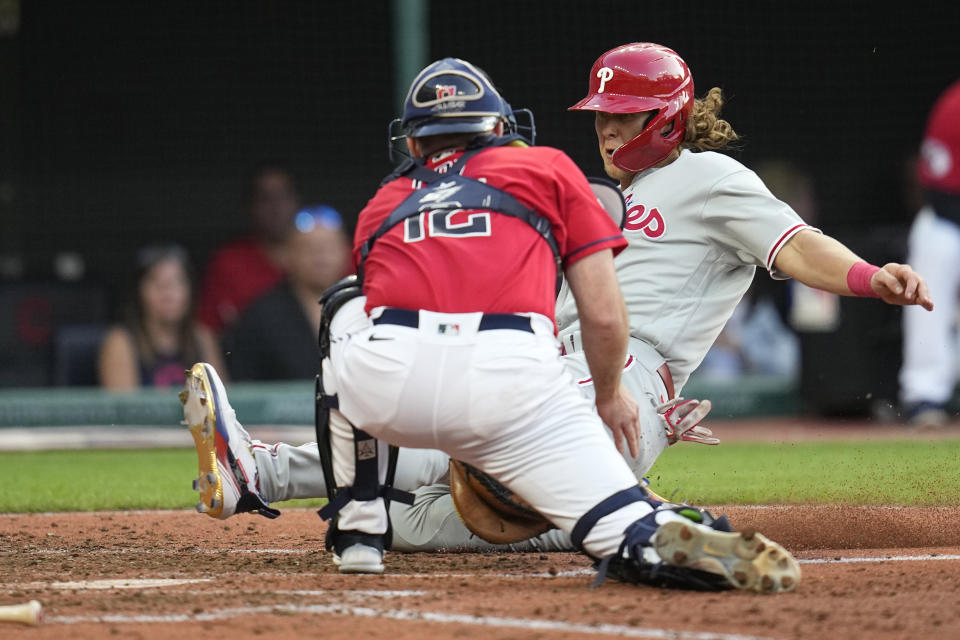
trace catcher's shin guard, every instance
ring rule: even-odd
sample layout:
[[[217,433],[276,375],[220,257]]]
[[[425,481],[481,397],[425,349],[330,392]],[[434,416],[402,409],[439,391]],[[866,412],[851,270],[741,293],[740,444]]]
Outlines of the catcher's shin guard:
[[[646,491],[639,484],[616,493],[597,504],[578,520],[571,533],[571,540],[575,548],[589,555],[584,548],[583,542],[598,521],[608,515],[630,504],[637,502],[645,502],[653,508],[657,507],[660,503],[652,500]]]
[[[413,494],[396,490],[392,486],[396,468],[397,448],[391,445],[388,449],[388,460],[386,477],[383,486],[379,481],[379,448],[377,440],[363,431],[351,426],[353,430],[355,469],[353,486],[347,487],[337,487],[334,474],[334,456],[331,441],[330,421],[331,411],[339,411],[338,395],[325,392],[323,380],[323,362],[329,358],[331,341],[330,328],[334,316],[344,304],[362,294],[360,280],[355,276],[349,276],[328,289],[319,301],[323,306],[319,338],[321,361],[320,372],[316,379],[316,402],[315,425],[321,468],[324,474],[329,501],[318,513],[323,520],[331,520],[350,500],[367,501],[384,497],[388,509],[391,498],[408,504],[413,504]],[[327,548],[339,551],[341,533],[347,540],[351,535],[364,536],[368,534],[357,532],[341,532],[335,519],[328,530]],[[389,547],[390,533],[388,529],[386,546]]]
[[[329,425],[330,411],[339,408],[337,395],[325,393],[323,382],[323,363],[330,355],[331,338],[330,333],[331,322],[336,313],[346,302],[362,295],[362,283],[356,275],[349,275],[328,288],[321,296],[319,303],[322,307],[318,339],[320,358],[320,371],[316,378],[315,389],[315,428],[321,466],[329,500],[333,500],[337,489],[333,471],[333,455],[331,450]]]

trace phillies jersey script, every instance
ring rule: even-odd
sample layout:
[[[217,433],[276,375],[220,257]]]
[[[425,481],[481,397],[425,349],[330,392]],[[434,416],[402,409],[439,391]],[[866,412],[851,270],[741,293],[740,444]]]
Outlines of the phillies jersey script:
[[[776,199],[754,172],[728,156],[713,152],[694,152],[686,150],[672,164],[638,173],[624,193],[628,209],[624,232],[630,246],[615,259],[619,281],[630,316],[631,336],[652,345],[668,363],[678,392],[706,354],[751,283],[757,265],[766,268],[775,279],[786,279],[772,267],[777,253],[794,234],[808,227],[788,205]],[[575,303],[565,285],[556,309],[560,338],[580,331]]]
[[[553,319],[555,306],[555,260],[549,246],[527,222],[494,212],[477,210],[457,210],[436,216],[427,210],[381,237],[363,265],[367,311],[382,306],[455,313],[483,311],[489,313],[537,313]],[[602,249],[621,250],[627,244],[620,232],[594,196],[584,176],[568,156],[553,148],[504,146],[485,149],[465,163],[462,174],[508,192],[522,204],[549,220],[565,267]],[[360,246],[393,210],[422,183],[403,176],[383,185],[359,215],[353,255],[356,266],[360,259]],[[459,157],[460,152],[446,153],[431,157],[425,166],[441,173]]]

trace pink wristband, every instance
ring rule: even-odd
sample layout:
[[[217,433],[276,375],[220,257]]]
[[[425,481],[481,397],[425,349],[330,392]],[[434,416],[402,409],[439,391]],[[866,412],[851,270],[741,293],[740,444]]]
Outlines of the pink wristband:
[[[846,279],[848,287],[855,296],[879,298],[879,296],[873,289],[870,284],[872,277],[880,268],[864,261],[860,261],[852,265],[847,274]]]

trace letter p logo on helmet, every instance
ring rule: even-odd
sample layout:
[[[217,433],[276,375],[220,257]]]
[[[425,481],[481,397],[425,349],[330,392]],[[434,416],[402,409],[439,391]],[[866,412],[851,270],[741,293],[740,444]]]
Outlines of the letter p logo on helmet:
[[[600,82],[597,92],[599,93],[603,93],[605,88],[606,83],[613,78],[614,73],[612,69],[608,67],[603,67],[597,71],[597,77],[599,78]]]

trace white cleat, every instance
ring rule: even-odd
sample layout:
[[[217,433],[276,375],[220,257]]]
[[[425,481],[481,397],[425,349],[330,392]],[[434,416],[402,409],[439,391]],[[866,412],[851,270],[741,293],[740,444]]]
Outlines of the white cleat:
[[[384,566],[382,559],[382,554],[378,549],[364,544],[357,543],[348,547],[339,555],[334,555],[334,564],[339,565],[339,572],[345,574],[383,574]]]
[[[199,475],[193,482],[193,489],[201,493],[197,511],[214,518],[224,519],[238,512],[256,511],[268,517],[276,517],[280,513],[270,508],[259,495],[256,463],[250,450],[250,437],[237,420],[234,411],[230,405],[222,382],[212,366],[205,363],[197,363],[187,372],[185,389],[179,396],[184,408],[184,422],[193,437],[198,457]]]
[[[724,576],[730,584],[736,588],[766,593],[789,591],[795,589],[801,578],[800,566],[790,553],[780,545],[753,531],[732,532],[718,531],[707,526],[677,521],[671,521],[660,526],[651,541],[658,555],[665,564],[690,568]]]

